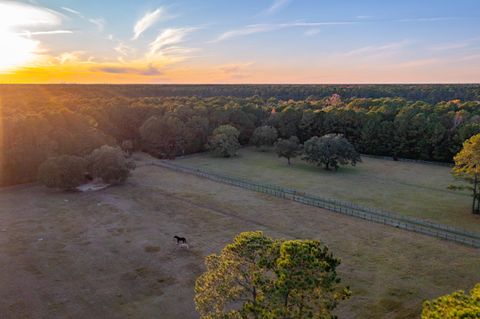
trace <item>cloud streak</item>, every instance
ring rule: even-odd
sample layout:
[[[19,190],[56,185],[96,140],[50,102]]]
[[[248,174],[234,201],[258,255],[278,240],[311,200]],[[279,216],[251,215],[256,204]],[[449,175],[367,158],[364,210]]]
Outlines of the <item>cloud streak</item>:
[[[373,46],[367,46],[359,48],[343,53],[343,56],[351,57],[354,56],[368,56],[373,54],[376,55],[380,54],[384,54],[388,52],[392,52],[400,49],[404,47],[409,43],[407,40],[397,42],[384,44],[385,45]]]
[[[29,36],[42,35],[47,35],[66,34],[73,34],[74,32],[70,30],[52,30],[48,31],[25,31],[17,34],[24,36],[31,37]]]
[[[105,26],[105,20],[102,18],[92,19],[94,18],[89,18],[85,16],[80,12],[74,9],[67,7],[62,7],[60,8],[67,12],[77,16],[82,19],[96,26],[99,31],[103,31]]]
[[[2,12],[0,23],[0,29],[11,29],[15,27],[31,26],[36,27],[55,26],[60,25],[62,21],[60,13],[50,9],[33,5],[14,2],[7,1],[5,2],[0,2],[0,12]]]
[[[133,74],[147,76],[157,76],[163,74],[163,72],[152,64],[147,65],[149,66],[143,67],[135,67],[117,66],[113,65],[109,66],[99,66],[92,68],[92,71],[107,73],[116,74]]]
[[[178,44],[182,43],[189,34],[198,28],[168,28],[161,32],[154,41],[149,44],[149,49],[146,55],[149,58],[161,57],[177,55],[182,55],[180,54],[191,52],[192,49],[178,46]]]
[[[292,1],[290,0],[274,0],[270,7],[267,9],[266,13],[268,14],[272,14],[285,7]]]
[[[164,13],[164,9],[162,8],[157,8],[157,9],[151,12],[146,13],[142,18],[137,21],[134,27],[133,32],[134,33],[133,40],[135,40],[144,32],[152,26],[161,18]]]
[[[135,51],[135,49],[127,45],[123,42],[119,42],[117,46],[114,47],[114,50],[118,53],[124,56],[128,56],[134,53]]]
[[[275,31],[282,29],[289,28],[310,28],[326,26],[343,25],[347,25],[354,24],[357,22],[345,21],[340,21],[336,22],[295,22],[276,24],[260,24],[248,25],[242,28],[227,31],[221,34],[215,39],[209,42],[215,43],[223,41],[237,37],[260,33]]]
[[[254,62],[247,62],[243,63],[236,63],[226,64],[219,67],[220,70],[227,74],[236,74],[244,72],[247,69],[253,65],[254,65]]]

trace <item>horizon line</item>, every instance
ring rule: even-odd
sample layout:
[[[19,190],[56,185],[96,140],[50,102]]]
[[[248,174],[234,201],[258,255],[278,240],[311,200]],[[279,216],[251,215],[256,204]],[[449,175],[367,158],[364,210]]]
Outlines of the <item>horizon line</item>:
[[[0,82],[0,85],[120,85],[164,85],[191,86],[195,85],[199,86],[204,85],[229,85],[233,86],[240,85],[276,85],[280,86],[289,85],[361,85],[480,85],[480,82],[355,82],[323,83],[303,83],[299,82],[285,83],[266,82],[252,83],[207,83],[209,82],[201,83],[154,83],[148,82],[126,83],[118,83],[96,82],[87,83],[65,82],[14,82],[10,83],[6,82]]]

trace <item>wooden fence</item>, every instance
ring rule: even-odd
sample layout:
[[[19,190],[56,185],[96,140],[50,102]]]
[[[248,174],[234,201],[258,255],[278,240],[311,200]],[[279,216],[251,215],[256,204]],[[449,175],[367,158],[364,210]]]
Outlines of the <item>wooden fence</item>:
[[[185,173],[196,175],[210,180],[227,184],[258,192],[267,194],[301,203],[307,205],[321,208],[336,212],[395,227],[467,245],[480,248],[480,234],[471,232],[461,229],[420,219],[378,209],[361,206],[351,202],[338,200],[310,194],[296,190],[269,184],[255,182],[244,178],[230,176],[213,172],[207,170],[189,167],[165,160],[154,161],[148,164],[158,166]]]

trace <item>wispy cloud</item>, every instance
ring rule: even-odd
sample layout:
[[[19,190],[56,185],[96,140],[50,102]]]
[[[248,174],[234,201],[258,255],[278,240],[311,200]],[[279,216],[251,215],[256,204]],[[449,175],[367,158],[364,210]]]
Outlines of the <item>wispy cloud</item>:
[[[435,22],[442,21],[459,20],[464,18],[458,17],[419,17],[417,18],[407,18],[394,20],[392,21],[399,22]]]
[[[242,63],[234,63],[222,65],[218,68],[221,70],[225,73],[230,74],[234,74],[238,73],[243,72],[254,64],[254,62],[246,62]]]
[[[473,46],[480,42],[480,37],[475,37],[477,38],[472,38],[461,40],[463,41],[455,42],[443,43],[434,45],[429,48],[430,50],[437,51],[441,51],[454,50],[461,49]]]
[[[11,29],[15,27],[22,27],[26,26],[37,27],[53,26],[60,25],[62,21],[61,14],[53,10],[43,7],[11,1],[0,2],[0,12],[2,12],[0,23],[0,29]]]
[[[70,30],[52,30],[48,31],[25,31],[17,34],[24,36],[31,37],[29,36],[42,35],[47,35],[66,34],[73,34],[74,32]]]
[[[473,55],[468,55],[463,57],[458,60],[460,61],[465,61],[480,60],[480,54],[471,54]]]
[[[92,68],[92,71],[108,73],[117,74],[134,74],[148,76],[155,76],[163,74],[163,72],[152,64],[150,64],[145,67],[130,67],[119,65],[95,66],[97,67]]]
[[[114,48],[115,51],[120,54],[124,56],[128,56],[134,53],[135,51],[135,49],[133,47],[129,46],[123,42],[119,42]]]
[[[417,68],[442,62],[442,60],[440,59],[434,58],[430,58],[428,59],[422,59],[412,60],[397,64],[395,66],[399,68]]]
[[[103,31],[106,23],[104,19],[103,18],[99,18],[95,19],[89,18],[88,21],[94,25],[96,26],[99,31]]]
[[[440,51],[453,50],[458,49],[465,48],[471,45],[470,43],[466,42],[463,43],[448,43],[436,45],[435,45],[429,48],[434,51]]]
[[[343,56],[368,56],[373,54],[376,55],[380,54],[384,54],[387,52],[391,52],[396,51],[404,47],[409,44],[409,40],[402,40],[402,41],[390,43],[385,44],[376,46],[367,46],[359,48],[343,53]]]
[[[62,7],[60,8],[67,12],[77,16],[82,19],[96,26],[99,31],[103,31],[106,23],[104,19],[102,18],[89,18],[85,16],[80,12],[74,9],[67,7]]]
[[[268,32],[274,31],[286,28],[309,28],[325,26],[340,25],[345,25],[354,24],[357,22],[345,21],[340,21],[336,22],[294,22],[275,24],[260,24],[248,25],[242,28],[227,31],[221,34],[215,39],[210,42],[219,42],[233,38],[253,34]]]
[[[73,51],[69,52],[64,52],[59,55],[55,58],[56,62],[62,64],[62,65],[68,63],[84,61],[85,62],[91,62],[92,59],[86,59],[85,54],[87,53],[84,51]]]
[[[153,25],[164,15],[165,11],[163,8],[157,8],[157,9],[151,12],[147,12],[144,16],[137,21],[134,27],[133,31],[134,33],[133,40],[137,39],[140,35]]]
[[[267,14],[272,14],[286,6],[292,1],[290,0],[274,0],[270,7],[266,10]]]
[[[83,16],[79,11],[72,9],[68,7],[61,7],[62,10],[63,8],[63,10],[76,15],[83,17]]]
[[[310,30],[306,30],[304,33],[305,36],[313,36],[319,34],[321,31],[321,29],[308,29]]]
[[[277,30],[281,28],[277,25],[259,24],[257,25],[248,25],[243,28],[227,31],[218,36],[215,40],[211,41],[212,42],[219,42],[233,38],[253,34],[267,32]]]
[[[188,34],[196,30],[198,28],[192,28],[170,28],[166,29],[160,33],[154,41],[149,44],[149,50],[147,53],[147,57],[150,58],[165,56],[174,53],[183,53],[187,52],[192,49],[190,49],[177,46],[184,41]]]

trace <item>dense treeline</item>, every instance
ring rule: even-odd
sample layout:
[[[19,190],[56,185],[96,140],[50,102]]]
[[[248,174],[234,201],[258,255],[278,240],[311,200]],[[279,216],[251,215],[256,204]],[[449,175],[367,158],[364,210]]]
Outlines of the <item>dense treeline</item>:
[[[275,127],[279,138],[286,139],[296,135],[302,143],[314,136],[322,136],[332,133],[342,134],[361,153],[437,161],[452,161],[453,155],[459,151],[463,141],[480,131],[480,102],[458,100],[444,101],[434,104],[416,100],[412,101],[401,98],[350,98],[335,94],[322,98],[311,97],[300,100],[282,100],[274,97],[264,98],[258,95],[245,98],[220,96],[207,98],[195,97],[136,97],[114,96],[107,86],[81,86],[82,90],[75,86],[34,86],[8,86],[7,90],[0,91],[0,185],[10,185],[34,180],[39,166],[49,157],[63,155],[85,156],[104,144],[122,146],[126,151],[145,150],[159,157],[171,158],[177,156],[206,150],[213,131],[221,125],[231,125],[239,131],[239,142],[243,145],[248,144],[255,129],[263,125]],[[88,87],[93,87],[93,97],[81,91]],[[65,93],[52,94],[52,90],[65,90]],[[122,91],[129,86],[112,87]]]
[[[28,85],[25,89],[25,85],[0,85],[0,92],[14,94],[26,90],[35,95],[39,94],[46,97],[57,96],[70,97],[79,95],[91,98],[97,97],[101,98],[122,96],[131,98],[150,97],[187,97],[191,96],[204,97],[229,96],[244,98],[255,96],[259,96],[266,99],[272,97],[283,100],[295,99],[300,100],[311,97],[319,99],[338,94],[345,98],[367,98],[398,97],[408,100],[435,103],[457,99],[475,101],[480,100],[480,84],[395,84],[375,85],[371,84],[357,85],[311,85],[297,84],[279,85],[275,84],[253,85],[107,85],[79,85],[66,84],[62,85]]]

